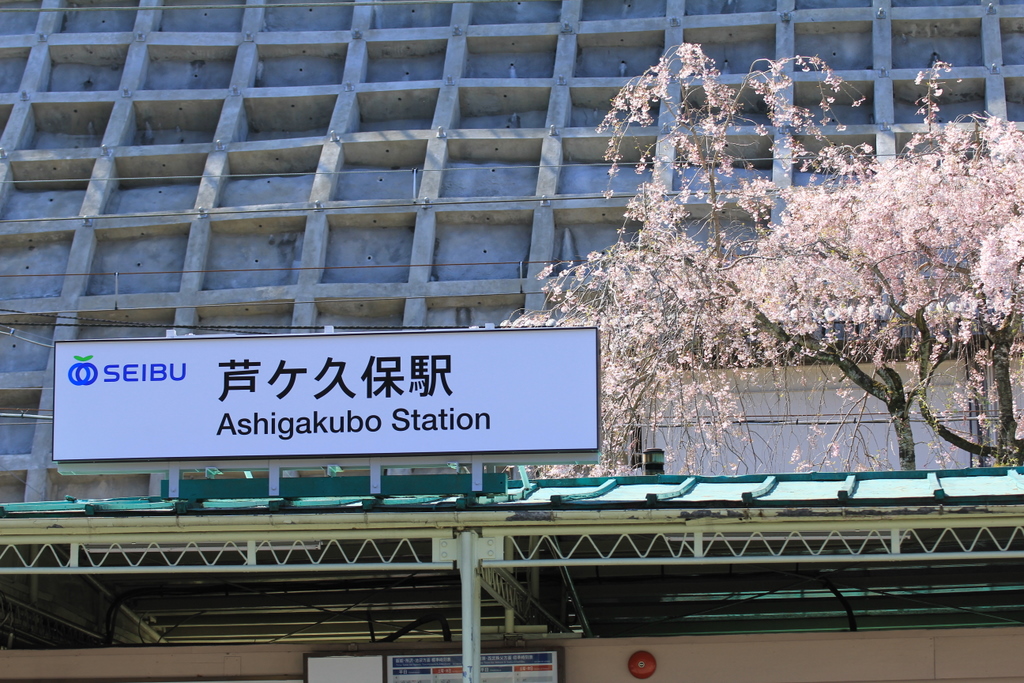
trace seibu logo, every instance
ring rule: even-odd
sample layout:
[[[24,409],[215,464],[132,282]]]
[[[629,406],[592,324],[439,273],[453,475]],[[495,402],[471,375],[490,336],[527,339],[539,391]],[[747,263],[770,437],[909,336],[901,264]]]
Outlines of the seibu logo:
[[[174,363],[135,363],[131,364],[107,364],[102,368],[103,382],[108,383],[121,381],[126,382],[137,382],[182,381],[186,375],[186,363],[180,363],[180,372]],[[68,373],[68,378],[71,384],[77,386],[87,386],[96,382],[100,376],[100,370],[91,362],[93,355],[81,357],[73,356],[77,362],[70,367]]]

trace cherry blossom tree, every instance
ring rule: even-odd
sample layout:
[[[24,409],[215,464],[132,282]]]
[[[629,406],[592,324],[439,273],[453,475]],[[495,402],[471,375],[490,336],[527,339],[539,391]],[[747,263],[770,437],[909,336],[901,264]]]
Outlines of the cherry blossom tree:
[[[842,85],[820,60],[805,57],[766,63],[736,83],[727,83],[697,45],[682,45],[625,88],[615,100],[604,125],[612,134],[608,157],[618,161],[632,125],[653,126],[657,108],[663,125],[660,146],[642,154],[640,167],[668,165],[686,184],[676,189],[654,181],[641,187],[626,214],[643,228],[553,279],[548,288],[553,308],[523,315],[514,324],[598,325],[603,331],[605,451],[613,463],[624,463],[639,426],[683,423],[698,449],[719,456],[745,419],[741,387],[770,371],[816,364],[839,372],[851,390],[841,393],[852,404],[872,396],[886,408],[903,470],[916,467],[912,417],[917,410],[939,439],[978,455],[1019,464],[1024,456],[1013,399],[1014,360],[1020,353],[1021,266],[1024,261],[1024,224],[1018,201],[1024,181],[1024,137],[1007,123],[992,118],[938,125],[939,65],[922,78],[929,88],[921,109],[929,130],[913,138],[907,153],[890,160],[875,159],[870,148],[832,144],[821,131],[831,114]],[[818,182],[781,191],[746,158],[737,130],[771,138],[775,155],[817,175]],[[962,362],[969,378],[953,401],[978,407],[981,426],[995,429],[991,444],[982,429],[966,433],[948,420],[949,406],[936,404],[931,388],[941,366]],[[793,68],[816,74],[821,94],[817,113],[791,104]],[[991,402],[984,380],[990,376],[996,391]]]
[[[774,320],[786,316],[803,321],[802,333],[812,324],[805,311],[833,309],[846,337],[880,355],[875,367],[884,367],[886,358],[903,358],[915,369],[904,393],[909,405],[915,405],[937,435],[955,446],[1003,464],[1024,464],[1024,441],[1017,437],[1018,419],[1013,397],[1015,358],[1019,357],[1024,255],[1024,137],[1013,125],[995,118],[979,118],[938,126],[932,119],[935,109],[928,105],[929,130],[910,141],[914,151],[889,162],[870,159],[856,174],[830,184],[790,189],[783,193],[786,209],[761,246],[760,271],[746,271],[747,286],[756,289],[758,276],[770,281],[764,291],[789,299],[784,305],[768,304],[765,312]],[[963,364],[969,377],[960,399],[980,405],[982,426],[994,430],[993,440],[956,431],[944,423],[928,392],[937,366],[951,359]],[[791,260],[802,269],[799,275],[781,265]],[[991,377],[993,396],[984,387],[984,377]]]

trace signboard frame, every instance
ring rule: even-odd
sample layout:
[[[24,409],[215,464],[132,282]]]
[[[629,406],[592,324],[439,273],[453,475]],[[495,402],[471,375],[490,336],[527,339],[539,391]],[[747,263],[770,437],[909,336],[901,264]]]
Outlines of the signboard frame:
[[[401,657],[430,657],[447,658],[453,662],[458,661],[461,667],[462,652],[449,648],[426,649],[362,648],[357,652],[340,652],[336,654],[324,653],[308,653],[304,655],[304,674],[303,683],[342,683],[338,681],[326,681],[310,678],[309,660],[314,659],[345,658],[362,658],[379,657],[381,661],[381,680],[385,683],[395,683],[392,668],[393,659]],[[565,647],[559,646],[545,646],[539,649],[528,648],[500,649],[485,648],[481,653],[481,668],[488,666],[485,659],[489,656],[514,655],[552,655],[553,662],[552,683],[565,683],[566,677]],[[481,676],[481,683],[488,683],[488,678]]]
[[[214,468],[223,471],[269,470],[274,480],[281,470],[340,468],[370,469],[372,478],[378,477],[381,467],[399,468],[462,464],[470,466],[475,482],[482,479],[483,465],[527,465],[598,461],[601,435],[600,417],[600,343],[597,328],[583,328],[544,328],[456,329],[401,331],[364,331],[335,334],[329,329],[323,333],[292,335],[222,335],[175,337],[169,332],[168,337],[59,341],[54,345],[57,356],[54,407],[54,461],[62,473],[77,474],[167,472],[172,480],[180,470]],[[96,373],[105,371],[94,367],[79,378],[64,356],[77,349],[115,347],[138,349],[152,344],[197,345],[207,342],[238,342],[240,348],[251,341],[266,343],[268,339],[297,345],[304,339],[343,341],[349,339],[397,340],[398,344],[424,338],[445,339],[444,335],[461,335],[466,344],[474,339],[465,335],[480,335],[479,339],[512,339],[508,335],[548,335],[551,340],[560,333],[576,334],[571,344],[589,344],[592,336],[594,365],[592,377],[588,373],[584,381],[593,382],[581,390],[584,397],[572,408],[587,416],[585,447],[542,449],[468,448],[422,452],[277,454],[184,454],[180,456],[111,458],[63,457],[71,442],[62,423],[62,409],[70,391],[80,389],[73,380],[84,378],[97,383]],[[543,404],[543,387],[537,386],[537,402]],[[530,341],[541,347],[547,342]],[[571,439],[584,440],[574,434]],[[593,430],[588,429],[592,418]]]

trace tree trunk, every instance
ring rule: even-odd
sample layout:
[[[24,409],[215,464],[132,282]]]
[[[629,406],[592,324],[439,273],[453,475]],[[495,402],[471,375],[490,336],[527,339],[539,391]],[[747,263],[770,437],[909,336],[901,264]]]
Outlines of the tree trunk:
[[[915,444],[908,410],[894,412],[890,411],[892,424],[897,437],[898,455],[901,470],[916,470]]]
[[[907,397],[902,379],[894,369],[884,366],[876,370],[876,375],[880,378],[879,382],[871,381],[866,374],[850,361],[845,361],[838,364],[848,378],[871,395],[884,402],[896,437],[900,470],[916,470],[915,443],[911,427],[910,412],[912,401]]]
[[[882,401],[886,406],[897,440],[899,462],[901,470],[916,470],[915,444],[910,421],[910,410],[913,404],[913,397],[908,398],[902,379],[894,368],[885,366],[875,369],[876,379],[864,372],[854,360],[833,349],[824,348],[819,341],[809,336],[792,336],[779,325],[773,322],[759,310],[754,310],[755,317],[763,327],[784,343],[798,343],[820,361],[835,365],[850,381],[870,395]]]
[[[992,362],[993,378],[998,405],[996,439],[996,464],[1001,465],[1010,465],[1021,466],[1024,462],[1024,441],[1016,439],[1017,423],[1014,412],[1013,389],[1011,375],[1011,354],[1012,334],[1001,332],[991,335],[992,347]]]
[[[877,369],[876,372],[886,389],[886,395],[884,399],[897,440],[899,462],[901,470],[916,470],[915,444],[911,426],[910,413],[912,405],[912,400],[908,400],[902,379],[896,369],[886,366]]]

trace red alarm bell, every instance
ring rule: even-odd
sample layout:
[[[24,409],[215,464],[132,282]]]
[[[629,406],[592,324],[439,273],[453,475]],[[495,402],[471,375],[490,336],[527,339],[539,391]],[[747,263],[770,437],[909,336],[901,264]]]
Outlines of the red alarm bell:
[[[646,679],[653,675],[656,669],[656,661],[653,655],[645,651],[638,651],[631,656],[628,662],[628,667],[629,671],[635,678],[642,679]]]

